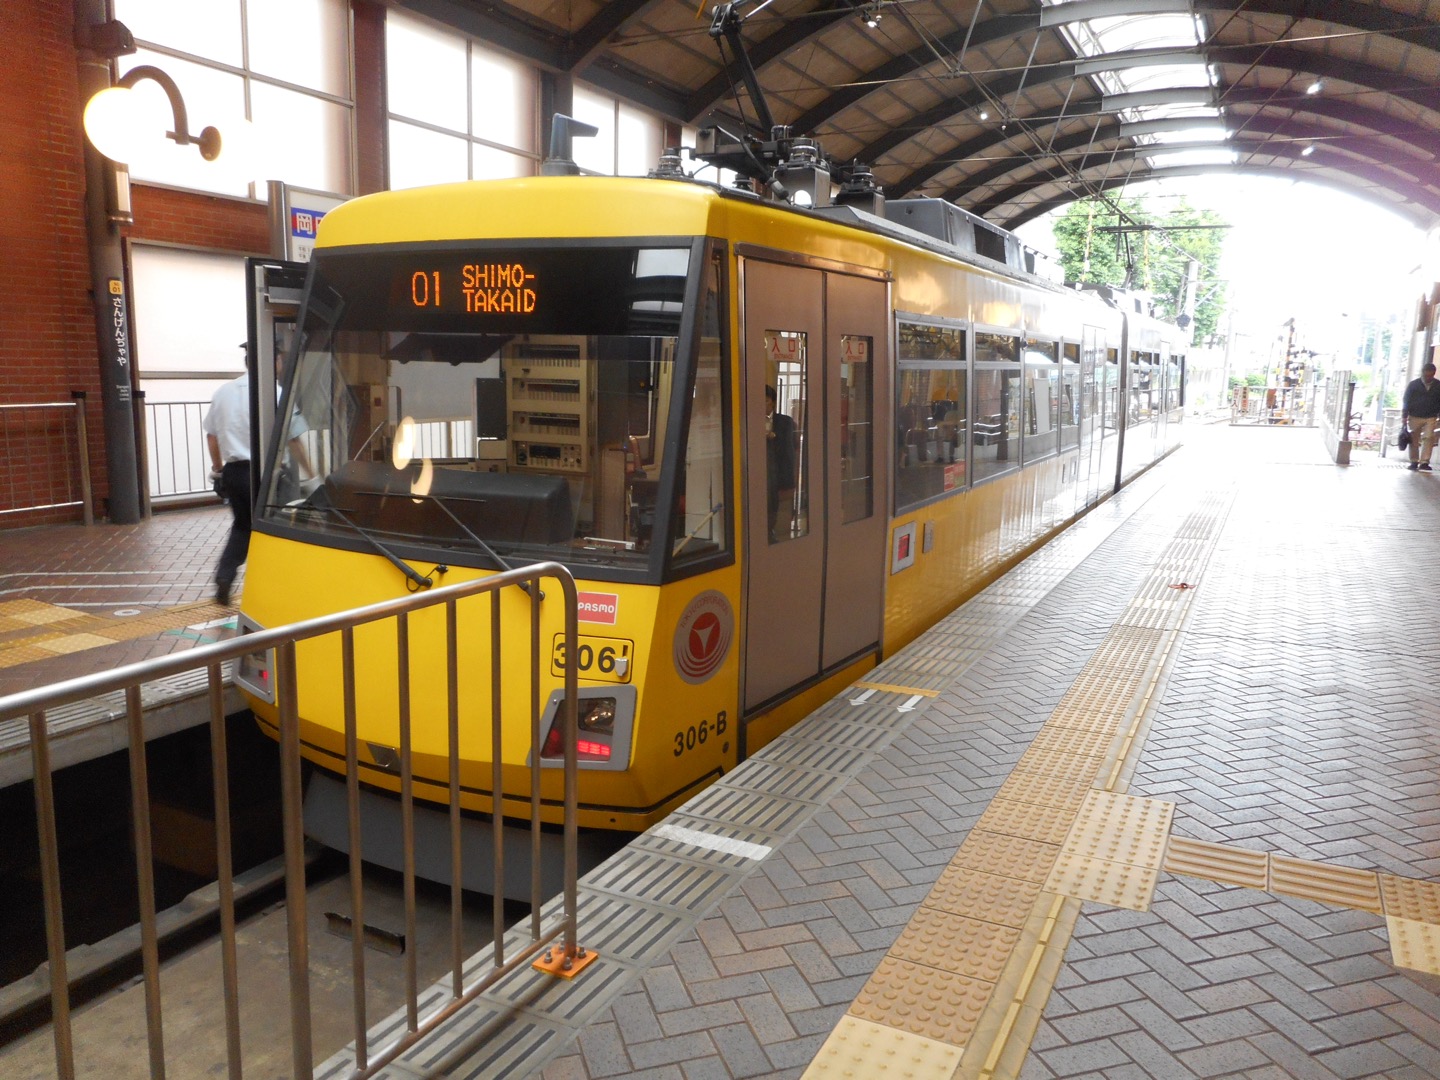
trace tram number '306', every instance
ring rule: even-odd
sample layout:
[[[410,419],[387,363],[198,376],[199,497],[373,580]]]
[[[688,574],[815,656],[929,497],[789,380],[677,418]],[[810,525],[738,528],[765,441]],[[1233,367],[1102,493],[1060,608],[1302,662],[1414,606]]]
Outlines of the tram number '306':
[[[630,663],[634,648],[633,641],[626,639],[581,635],[576,640],[576,668],[578,676],[590,680],[629,683],[631,678]],[[556,634],[552,642],[551,673],[557,677],[563,677],[566,654],[564,634]]]
[[[676,733],[674,737],[674,756],[681,756],[685,751],[693,750],[698,746],[706,744],[711,737],[719,738],[725,734],[728,728],[728,719],[726,711],[721,710],[712,721],[706,720],[694,725],[690,725]]]

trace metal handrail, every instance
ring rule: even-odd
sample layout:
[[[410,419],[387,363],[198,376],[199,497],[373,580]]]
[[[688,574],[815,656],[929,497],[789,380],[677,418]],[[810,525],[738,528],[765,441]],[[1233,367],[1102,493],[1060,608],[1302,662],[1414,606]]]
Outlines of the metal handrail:
[[[19,513],[80,507],[85,525],[94,524],[88,439],[85,411],[85,392],[74,391],[70,402],[49,402],[0,404],[0,417],[13,412],[34,412],[67,411],[74,412],[75,469],[78,474],[79,496],[73,498],[72,479],[69,462],[65,460],[65,499],[57,500],[47,494],[48,501],[31,501],[26,504],[0,509],[0,516]],[[16,457],[26,468],[34,469],[40,454],[44,451],[27,440],[26,452]],[[13,493],[15,485],[13,473],[10,486]],[[70,456],[66,447],[64,457]]]
[[[145,994],[151,1077],[157,1080],[165,1076],[157,932],[140,685],[204,667],[208,675],[229,1076],[241,1077],[234,907],[223,711],[223,664],[263,650],[275,650],[275,699],[279,713],[292,1043],[292,1077],[313,1078],[296,652],[296,643],[336,633],[341,634],[353,900],[356,1060],[351,1080],[373,1076],[487,988],[559,939],[566,961],[585,955],[578,943],[577,710],[577,590],[571,573],[558,563],[546,562],[266,630],[0,698],[0,721],[29,718],[49,964],[53,1035],[59,1080],[75,1077],[54,800],[46,712],[119,689],[126,698]],[[452,993],[448,1003],[421,1019],[412,951],[406,964],[407,1030],[375,1053],[367,1046],[362,959],[363,914],[359,892],[360,844],[356,740],[354,629],[393,618],[396,622],[400,701],[401,801],[407,934],[414,941],[415,873],[409,706],[408,615],[443,604],[446,608],[452,882]],[[540,802],[539,693],[540,579],[558,580],[564,605],[564,692],[560,718],[564,735],[563,909],[548,928],[542,926],[540,882],[533,880],[531,943],[506,961],[502,944],[503,844],[495,849],[496,913],[493,966],[464,987],[459,925],[460,903],[457,603],[489,592],[494,649],[491,655],[494,819],[501,822],[499,593],[510,585],[529,584],[531,663],[531,818],[538,828]]]

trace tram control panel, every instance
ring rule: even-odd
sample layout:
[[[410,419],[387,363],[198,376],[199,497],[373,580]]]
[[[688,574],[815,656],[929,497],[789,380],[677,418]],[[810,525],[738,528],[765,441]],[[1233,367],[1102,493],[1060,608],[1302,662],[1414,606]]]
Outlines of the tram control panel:
[[[590,472],[589,450],[593,424],[592,360],[584,354],[578,342],[532,339],[506,346],[503,359],[510,438],[509,467],[519,471],[539,471],[583,476]]]

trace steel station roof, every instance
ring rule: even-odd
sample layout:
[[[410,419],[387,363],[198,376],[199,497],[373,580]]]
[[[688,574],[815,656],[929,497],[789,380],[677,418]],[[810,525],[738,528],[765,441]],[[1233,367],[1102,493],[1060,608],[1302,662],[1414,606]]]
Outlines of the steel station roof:
[[[940,196],[1010,229],[1087,194],[1153,178],[1223,172],[1265,173],[1328,184],[1383,204],[1427,228],[1440,220],[1440,0],[1046,0],[742,0],[735,8],[758,80],[775,122],[816,138],[831,159],[868,163],[888,197]],[[711,35],[712,0],[526,0],[401,0],[401,4],[556,72],[567,74],[682,123],[766,136],[747,93],[732,84],[721,42]]]

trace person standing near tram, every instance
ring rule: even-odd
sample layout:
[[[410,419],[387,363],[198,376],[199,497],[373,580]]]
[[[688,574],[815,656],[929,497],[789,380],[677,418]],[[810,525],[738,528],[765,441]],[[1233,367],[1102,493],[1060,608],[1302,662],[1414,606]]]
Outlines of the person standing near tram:
[[[1401,410],[1401,423],[1410,431],[1409,455],[1411,471],[1432,471],[1430,457],[1435,444],[1437,423],[1440,419],[1440,380],[1435,379],[1437,370],[1435,363],[1427,363],[1422,369],[1420,377],[1410,382],[1403,395]]]

